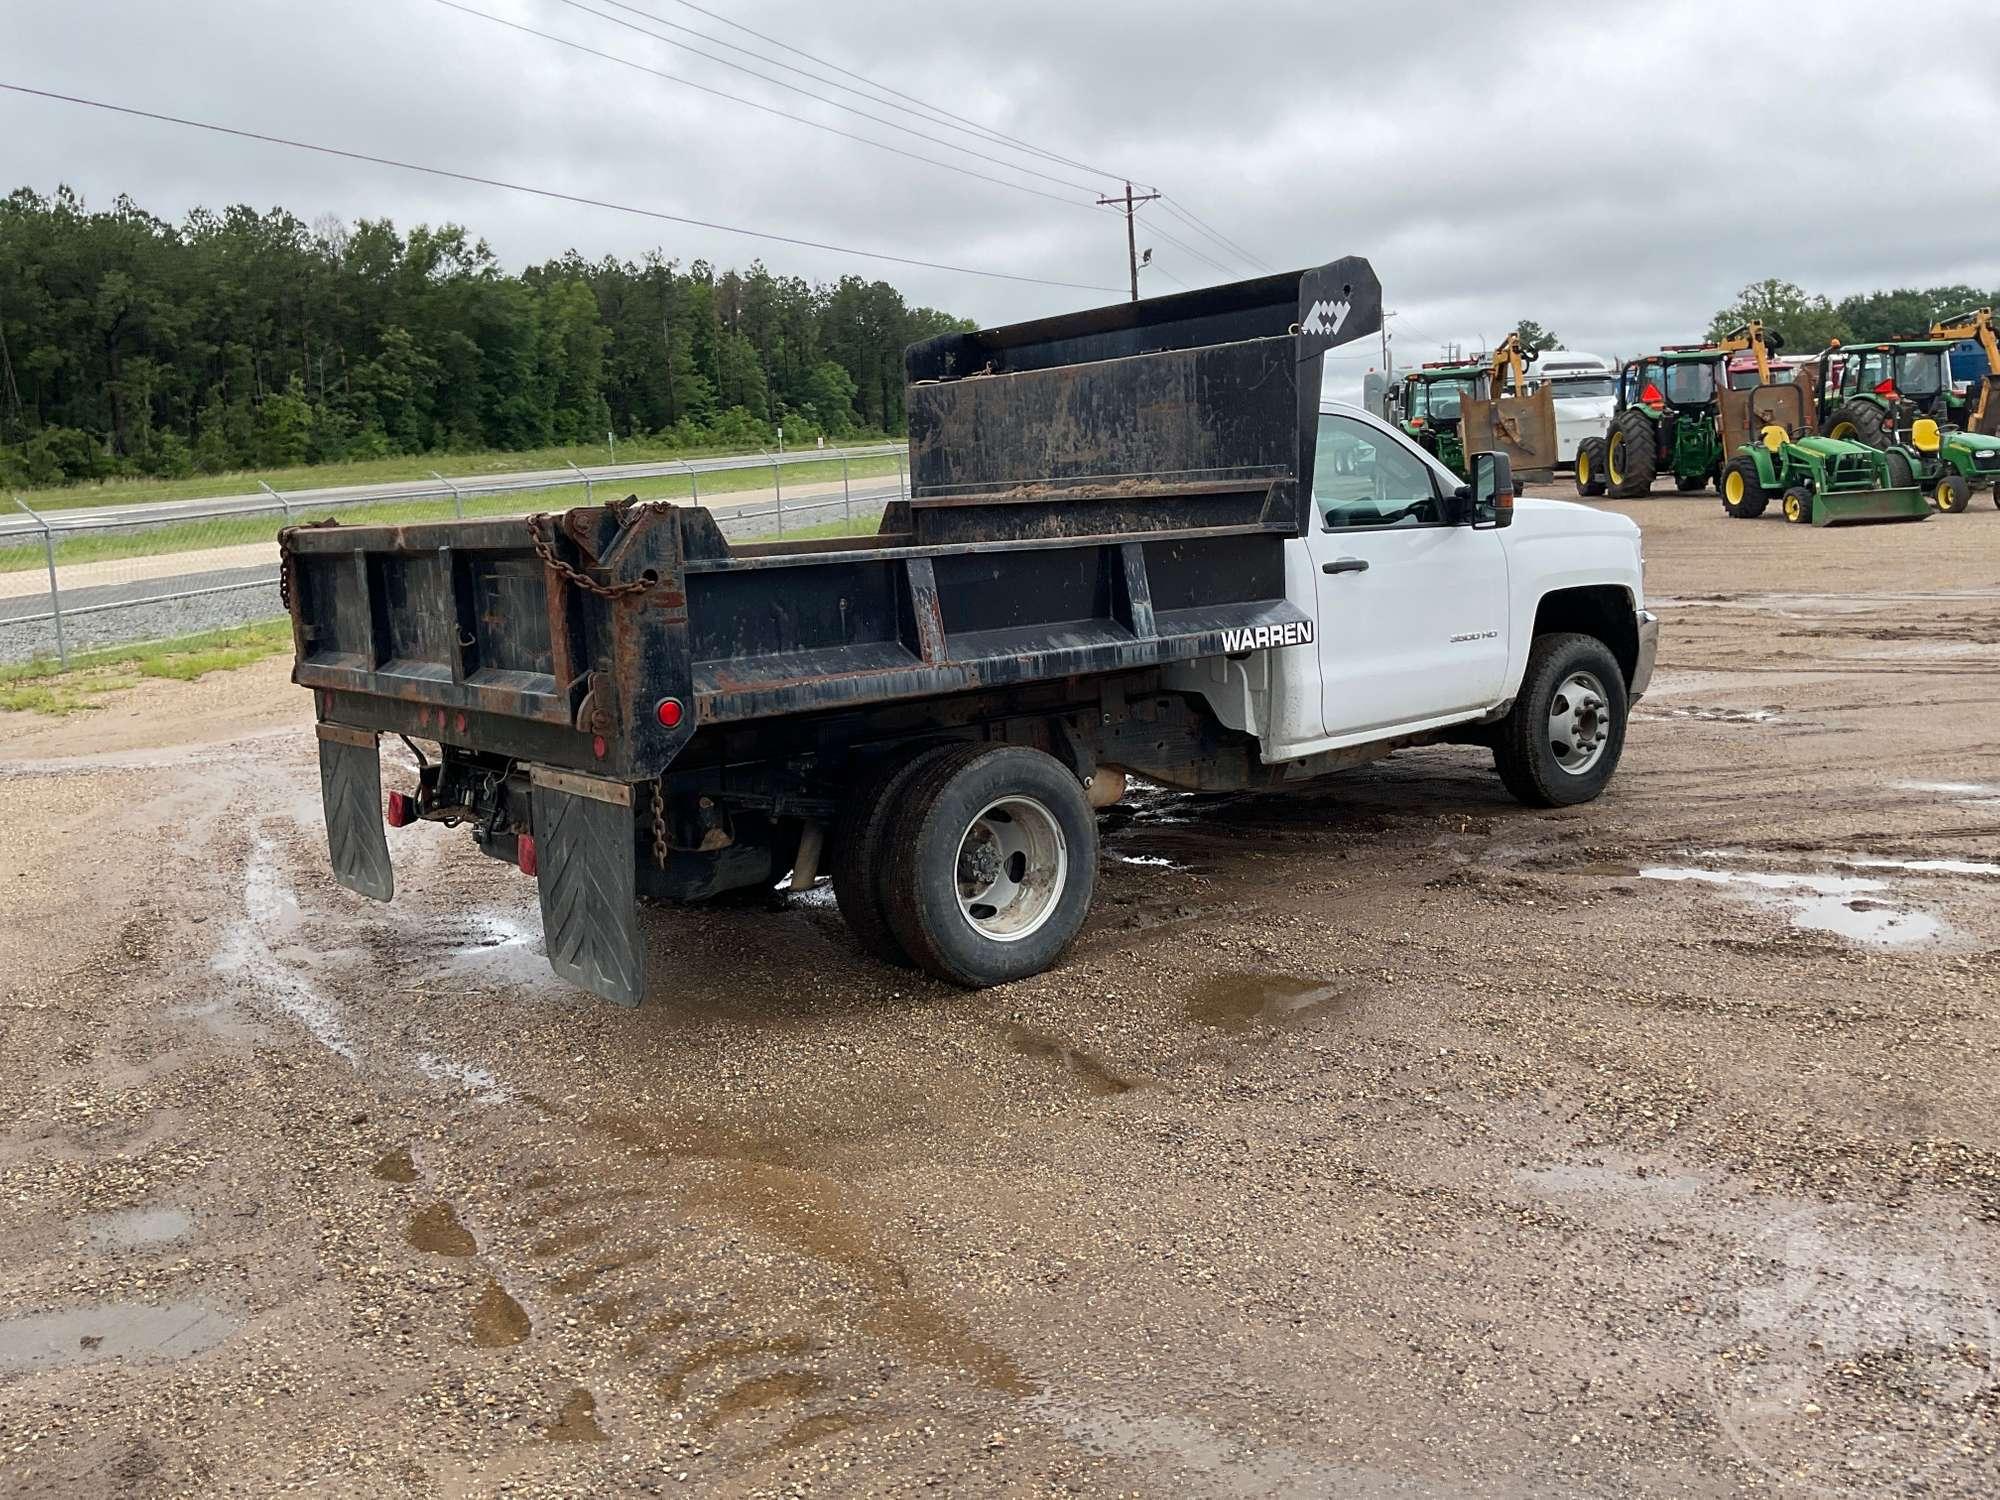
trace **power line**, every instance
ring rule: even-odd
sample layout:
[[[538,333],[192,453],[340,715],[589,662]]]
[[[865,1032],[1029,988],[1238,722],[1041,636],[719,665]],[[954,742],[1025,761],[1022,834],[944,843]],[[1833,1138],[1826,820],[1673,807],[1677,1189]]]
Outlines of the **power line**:
[[[1097,175],[1122,180],[1127,174],[1089,165],[990,128],[873,79],[697,4],[690,0],[673,0],[685,8],[838,73],[939,115],[958,121],[987,136],[1055,162]],[[1149,191],[1156,185],[1146,183]]]
[[[638,24],[593,8],[579,0],[557,0],[561,4],[647,37],[675,46],[694,55],[886,127],[915,136],[932,144],[1082,192],[1098,192],[1094,186],[1075,182],[926,134],[900,122],[884,118],[724,58],[700,51]]]
[[[1236,278],[1238,274],[1236,270],[1220,262],[1213,257],[1177,238],[1165,230],[1155,221],[1149,228],[1149,234],[1177,247],[1192,258],[1203,262],[1225,277]]]
[[[906,150],[768,105],[611,53],[450,0],[434,0],[446,8],[628,68],[732,102],[903,157],[1061,203],[1086,206],[1081,200],[1068,198],[1026,184],[1012,182],[945,161]]]
[[[1250,265],[1272,272],[1275,268],[1214,229],[1180,201],[1171,197],[1164,200],[1164,206],[1191,226]]]
[[[1120,288],[980,269],[841,245],[717,222],[359,152],[0,81],[0,90],[98,109],[113,113],[437,177],[657,220],[886,262],[991,279],[1113,294]]]

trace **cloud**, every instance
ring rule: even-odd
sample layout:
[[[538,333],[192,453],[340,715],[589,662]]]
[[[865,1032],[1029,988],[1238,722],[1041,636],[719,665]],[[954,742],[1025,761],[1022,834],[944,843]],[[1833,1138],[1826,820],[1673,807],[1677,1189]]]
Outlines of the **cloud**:
[[[2000,176],[1975,170],[2000,132],[2000,78],[1983,61],[2000,30],[1987,0],[1934,3],[1916,28],[1870,2],[1608,5],[1567,0],[1355,6],[1244,0],[1225,8],[1024,0],[984,7],[778,0],[709,9],[1082,166],[1028,157],[782,72],[809,63],[668,0],[462,0],[473,7],[870,138],[1074,200],[1056,203],[827,134],[421,0],[188,0],[172,6],[73,0],[8,10],[0,25],[5,80],[806,238],[1110,289],[1087,292],[895,267],[340,161],[0,94],[9,186],[72,184],[100,206],[122,192],[165,217],[237,201],[319,215],[465,222],[515,267],[574,248],[589,257],[665,252],[826,278],[853,271],[894,281],[912,297],[995,323],[1111,300],[1125,281],[1123,226],[1087,201],[1124,180],[1157,185],[1269,265],[1304,266],[1350,252],[1370,256],[1384,281],[1402,360],[1433,357],[1442,340],[1475,343],[1531,316],[1578,346],[1616,353],[1694,336],[1743,283],[1775,274],[1833,294],[1895,284],[2000,283]],[[584,12],[585,5],[655,30],[647,14],[768,55],[771,63],[692,44],[910,125],[928,141],[845,114]],[[1140,241],[1156,252],[1147,290],[1228,279],[1193,250],[1246,275],[1240,259],[1155,205],[1142,211]],[[1074,189],[951,150],[953,142],[1035,167]]]

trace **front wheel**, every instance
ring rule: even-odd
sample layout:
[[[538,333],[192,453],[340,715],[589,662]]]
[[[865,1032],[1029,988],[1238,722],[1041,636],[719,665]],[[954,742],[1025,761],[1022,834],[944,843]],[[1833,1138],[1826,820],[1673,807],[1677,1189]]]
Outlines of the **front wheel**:
[[[1813,518],[1814,499],[1812,489],[1796,485],[1786,489],[1783,496],[1783,515],[1787,522],[1797,524],[1810,524]]]
[[[1605,440],[1600,437],[1588,437],[1580,442],[1576,451],[1574,477],[1577,493],[1582,497],[1597,497],[1605,494]]]
[[[1956,514],[1964,512],[1971,503],[1972,490],[1969,482],[1963,475],[1953,472],[1941,476],[1934,487],[1933,498],[1938,510],[1943,513]]]
[[[1018,747],[973,746],[928,761],[906,787],[886,845],[889,863],[882,880],[889,922],[901,947],[922,970],[949,982],[976,989],[1032,976],[1053,964],[1081,929],[1093,895],[1098,863],[1096,820],[1078,777],[1046,753]]]
[[[1539,635],[1533,642],[1520,693],[1510,711],[1495,727],[1493,743],[1496,768],[1507,790],[1524,805],[1540,807],[1572,806],[1598,797],[1618,765],[1626,733],[1628,701],[1624,672],[1608,647],[1595,637],[1577,633]]]

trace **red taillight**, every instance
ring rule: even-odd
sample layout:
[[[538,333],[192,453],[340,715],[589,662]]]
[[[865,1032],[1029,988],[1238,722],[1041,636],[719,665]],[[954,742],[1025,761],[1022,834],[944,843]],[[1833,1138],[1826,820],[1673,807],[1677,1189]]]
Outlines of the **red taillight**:
[[[662,727],[673,729],[679,726],[684,717],[684,708],[681,702],[675,698],[670,697],[661,699],[656,706],[656,719]]]
[[[400,828],[417,821],[418,815],[414,799],[404,792],[389,792],[386,800],[385,819],[389,827]]]
[[[538,875],[538,853],[534,836],[525,833],[517,836],[517,865],[522,874],[532,877]]]

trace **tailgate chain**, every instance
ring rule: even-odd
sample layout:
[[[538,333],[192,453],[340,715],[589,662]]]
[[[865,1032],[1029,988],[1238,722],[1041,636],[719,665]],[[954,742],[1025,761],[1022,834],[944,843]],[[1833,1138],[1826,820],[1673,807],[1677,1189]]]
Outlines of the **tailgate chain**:
[[[651,801],[652,823],[652,852],[657,867],[662,871],[666,871],[669,860],[669,850],[662,781],[656,779],[652,786]]]
[[[656,586],[658,580],[642,577],[615,584],[600,583],[558,557],[543,531],[543,523],[552,519],[547,513],[539,513],[526,518],[534,550],[547,567],[556,572],[573,586],[585,592],[607,599],[615,599],[648,592]]]

